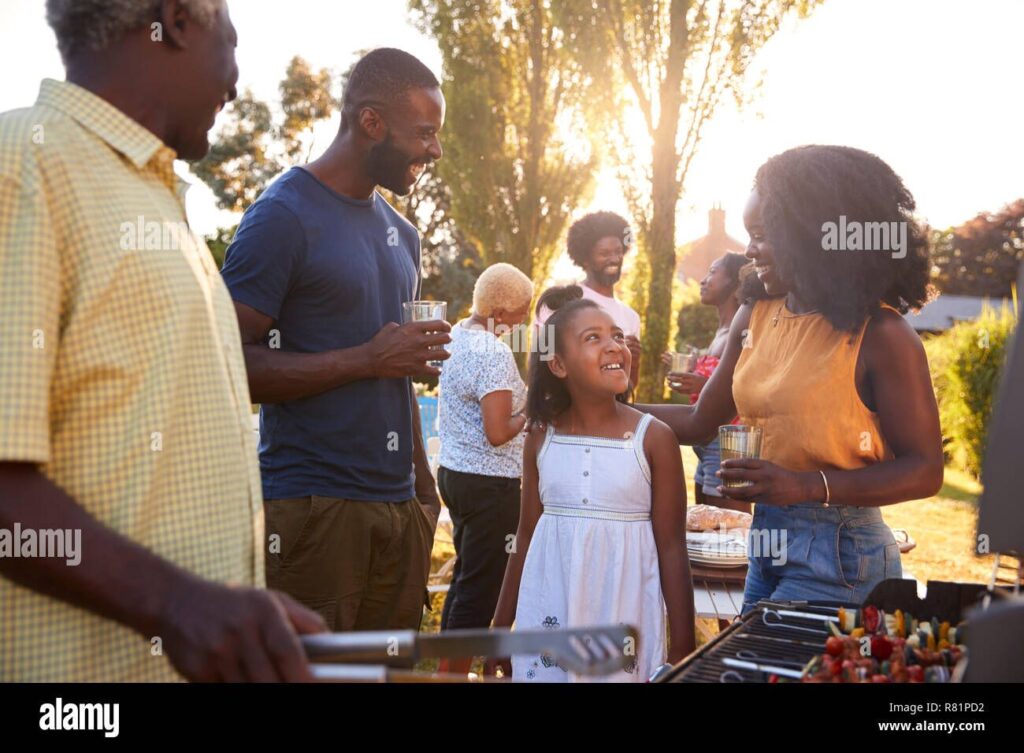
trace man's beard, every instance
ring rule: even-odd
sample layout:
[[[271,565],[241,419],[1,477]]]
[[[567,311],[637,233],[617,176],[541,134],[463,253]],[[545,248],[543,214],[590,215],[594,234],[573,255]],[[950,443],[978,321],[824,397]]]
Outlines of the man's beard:
[[[417,161],[412,159],[406,154],[394,146],[392,137],[389,133],[385,140],[372,146],[367,156],[367,167],[370,175],[376,184],[400,196],[408,195],[415,183],[407,183],[407,176],[410,166]]]
[[[618,270],[613,273],[606,272],[603,270],[596,271],[594,276],[599,283],[605,286],[612,287],[620,280],[622,272],[621,265]]]

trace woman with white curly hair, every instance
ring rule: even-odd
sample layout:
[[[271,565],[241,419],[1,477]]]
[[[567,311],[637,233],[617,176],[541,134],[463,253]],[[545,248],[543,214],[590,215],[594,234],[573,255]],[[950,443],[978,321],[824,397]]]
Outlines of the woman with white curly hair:
[[[439,403],[441,446],[438,479],[440,493],[451,514],[457,559],[441,619],[441,630],[488,627],[495,608],[507,560],[507,546],[518,525],[525,418],[526,389],[509,346],[499,338],[526,320],[534,291],[532,281],[517,268],[504,262],[489,266],[476,281],[471,315],[452,327],[450,353],[440,376]],[[464,661],[448,665],[454,671],[469,671],[469,659]]]

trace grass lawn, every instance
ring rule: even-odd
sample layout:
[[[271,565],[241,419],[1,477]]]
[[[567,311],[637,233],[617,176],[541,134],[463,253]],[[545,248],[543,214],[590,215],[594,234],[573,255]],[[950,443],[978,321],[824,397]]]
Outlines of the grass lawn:
[[[945,481],[938,495],[932,498],[883,507],[883,516],[890,527],[906,528],[919,545],[903,557],[903,566],[921,581],[936,580],[987,583],[990,578],[995,559],[993,555],[977,556],[974,552],[978,510],[977,499],[981,491],[980,485],[967,475],[947,467]]]

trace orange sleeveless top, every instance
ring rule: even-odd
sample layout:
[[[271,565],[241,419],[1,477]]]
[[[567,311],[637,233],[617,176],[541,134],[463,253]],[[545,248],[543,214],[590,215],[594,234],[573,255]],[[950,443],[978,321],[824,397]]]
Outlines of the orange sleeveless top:
[[[792,314],[782,298],[755,302],[742,350],[733,375],[733,398],[743,423],[762,427],[761,457],[791,471],[807,471],[861,468],[893,457],[882,439],[878,415],[864,405],[855,386],[855,369],[867,322],[855,334],[836,330],[821,313]]]

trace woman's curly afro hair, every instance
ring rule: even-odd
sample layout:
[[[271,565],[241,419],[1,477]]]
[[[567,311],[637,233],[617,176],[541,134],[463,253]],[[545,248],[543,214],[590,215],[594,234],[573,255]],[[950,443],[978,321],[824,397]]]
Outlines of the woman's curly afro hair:
[[[912,218],[916,203],[898,175],[883,160],[866,151],[844,146],[809,145],[788,150],[766,161],[757,172],[754,185],[760,196],[763,231],[773,250],[778,275],[802,302],[821,312],[836,329],[854,331],[884,302],[902,313],[925,304],[930,297],[927,231]],[[891,252],[877,250],[824,250],[825,223],[839,223],[842,215],[848,223],[906,223],[906,255],[896,259]]]

